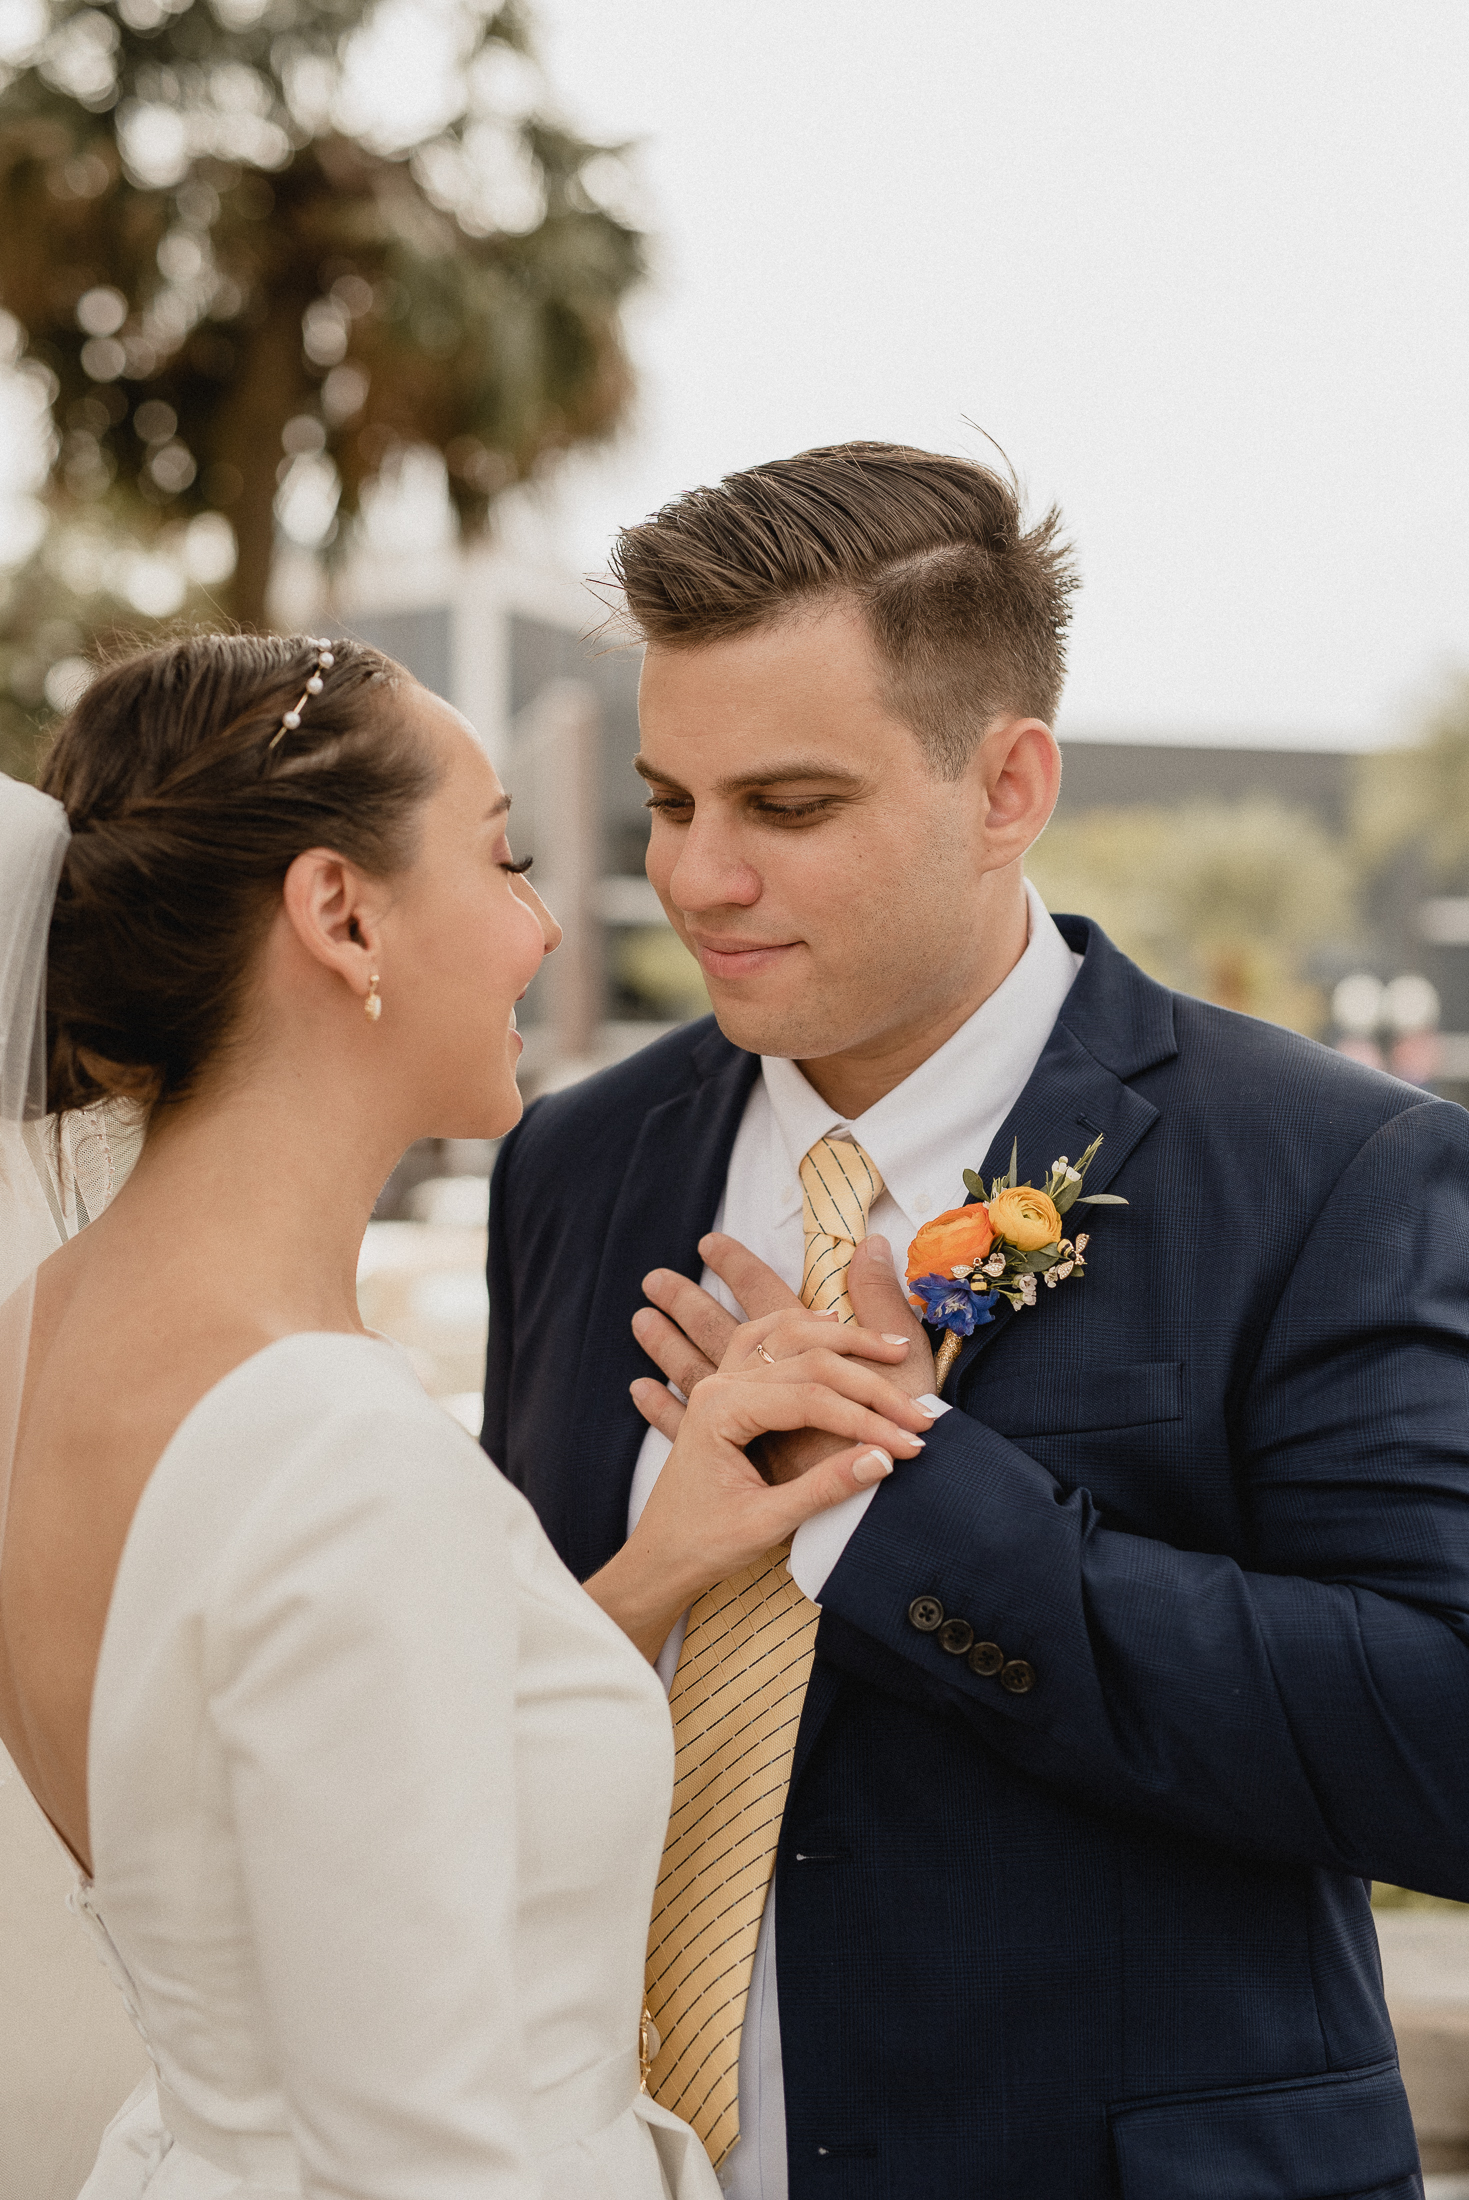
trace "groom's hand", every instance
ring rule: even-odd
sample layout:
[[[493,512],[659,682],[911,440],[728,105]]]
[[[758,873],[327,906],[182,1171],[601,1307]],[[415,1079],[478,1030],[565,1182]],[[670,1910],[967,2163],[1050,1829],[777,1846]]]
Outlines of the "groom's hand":
[[[651,1305],[634,1315],[632,1327],[640,1345],[685,1396],[718,1367],[739,1322],[706,1291],[675,1271],[660,1268],[643,1279]],[[910,1347],[902,1366],[885,1368],[885,1376],[913,1396],[923,1396],[935,1388],[932,1349],[897,1277],[886,1240],[874,1236],[856,1247],[848,1277],[849,1295],[859,1322],[892,1338],[903,1337]],[[800,1305],[800,1299],[771,1268],[734,1238],[713,1232],[699,1243],[698,1251],[751,1320]],[[838,1441],[823,1431],[808,1430],[764,1437],[750,1452],[767,1479],[778,1484],[797,1478],[841,1447]],[[634,1385],[633,1396],[645,1418],[654,1419]]]
[[[675,1271],[659,1269],[644,1277],[644,1289],[652,1304],[634,1316],[632,1326],[637,1340],[675,1386],[687,1396],[697,1383],[716,1371],[740,1322],[699,1285]],[[726,1283],[748,1321],[800,1306],[801,1300],[768,1266],[735,1239],[714,1232],[701,1240],[698,1249],[708,1266]]]

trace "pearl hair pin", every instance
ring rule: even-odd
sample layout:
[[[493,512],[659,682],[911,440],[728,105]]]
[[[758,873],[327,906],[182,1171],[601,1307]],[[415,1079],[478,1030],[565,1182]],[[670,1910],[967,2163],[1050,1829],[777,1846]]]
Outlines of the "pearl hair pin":
[[[299,728],[304,707],[310,698],[321,693],[324,686],[322,673],[331,669],[336,661],[329,639],[308,638],[317,653],[317,668],[306,681],[303,693],[293,708],[284,713],[280,726],[268,745],[267,753],[274,751],[289,730],[293,732]]]

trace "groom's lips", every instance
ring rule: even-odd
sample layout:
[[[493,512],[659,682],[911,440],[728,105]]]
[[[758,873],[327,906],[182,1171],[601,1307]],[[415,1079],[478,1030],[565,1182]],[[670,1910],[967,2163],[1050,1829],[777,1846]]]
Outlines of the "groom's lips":
[[[735,980],[762,974],[776,967],[780,959],[794,949],[796,942],[750,943],[732,939],[705,939],[693,934],[693,942],[701,965],[708,976],[724,980]]]

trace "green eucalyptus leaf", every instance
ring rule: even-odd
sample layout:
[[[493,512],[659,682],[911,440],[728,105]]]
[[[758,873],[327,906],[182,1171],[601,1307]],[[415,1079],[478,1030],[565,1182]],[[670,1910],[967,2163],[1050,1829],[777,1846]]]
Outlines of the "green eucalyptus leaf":
[[[983,1201],[985,1194],[983,1178],[975,1171],[966,1169],[963,1173],[963,1181],[966,1188],[977,1200]]]
[[[1104,1134],[1099,1133],[1081,1156],[1075,1162],[1074,1166],[1084,1175],[1104,1140]]]
[[[1112,1205],[1125,1206],[1130,1203],[1120,1195],[1104,1194],[1082,1195],[1081,1203],[1089,1205]]]

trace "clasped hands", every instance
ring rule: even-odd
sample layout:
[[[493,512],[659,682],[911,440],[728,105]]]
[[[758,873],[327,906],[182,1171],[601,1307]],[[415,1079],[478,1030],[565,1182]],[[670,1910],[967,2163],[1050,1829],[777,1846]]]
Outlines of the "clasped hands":
[[[890,1383],[912,1398],[932,1392],[936,1375],[930,1343],[896,1275],[886,1239],[872,1236],[856,1245],[848,1273],[848,1292],[858,1326],[837,1325],[834,1316],[812,1316],[798,1297],[764,1262],[731,1236],[713,1232],[700,1242],[698,1252],[747,1314],[743,1325],[701,1286],[672,1270],[656,1269],[643,1280],[651,1304],[632,1317],[633,1332],[642,1347],[686,1399],[734,1353],[746,1359],[761,1341],[757,1336],[746,1350],[741,1340],[778,1316],[822,1320],[837,1332],[828,1344],[885,1366]],[[778,1484],[797,1479],[842,1448],[824,1424],[814,1422],[807,1427],[765,1436],[752,1446],[765,1479]],[[677,1434],[685,1408],[666,1386],[644,1377],[630,1387],[642,1417],[671,1439]]]
[[[731,1237],[713,1233],[700,1242],[699,1253],[747,1314],[741,1323],[695,1282],[670,1270],[655,1270],[643,1283],[651,1303],[632,1318],[636,1339],[684,1398],[650,1376],[633,1382],[631,1394],[644,1419],[670,1439],[672,1449],[632,1537],[586,1588],[650,1658],[655,1658],[677,1619],[703,1590],[789,1540],[806,1520],[874,1484],[921,1450],[933,1413],[916,1401],[935,1387],[932,1350],[896,1276],[886,1240],[870,1238],[856,1248],[847,1280],[856,1324],[813,1312],[759,1259]]]

